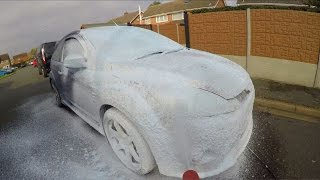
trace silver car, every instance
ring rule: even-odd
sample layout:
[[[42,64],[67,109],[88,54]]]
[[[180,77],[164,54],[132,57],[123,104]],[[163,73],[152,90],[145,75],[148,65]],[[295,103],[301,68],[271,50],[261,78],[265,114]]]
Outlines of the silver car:
[[[86,29],[70,33],[59,42],[53,55],[51,63],[50,82],[56,96],[56,103],[60,106],[65,105],[69,107],[89,124],[107,138],[114,152],[127,167],[136,173],[145,174],[149,172],[157,165],[161,174],[169,176],[180,177],[188,170],[194,170],[201,178],[216,175],[234,165],[237,159],[245,148],[250,138],[252,130],[252,113],[254,97],[254,88],[248,73],[240,66],[220,56],[192,49],[188,49],[165,37],[149,30],[133,27],[109,27]]]

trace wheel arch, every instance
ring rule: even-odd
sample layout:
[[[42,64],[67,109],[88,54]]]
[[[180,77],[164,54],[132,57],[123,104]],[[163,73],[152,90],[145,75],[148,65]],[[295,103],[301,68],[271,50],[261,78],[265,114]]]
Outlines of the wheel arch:
[[[103,120],[105,112],[111,108],[115,108],[111,105],[107,104],[104,104],[100,106],[99,115],[101,123],[103,124]]]
[[[123,96],[125,94],[119,94],[119,91],[115,91],[113,95],[118,95],[117,97],[126,97],[126,99],[118,98],[112,98],[108,100],[102,100],[109,103],[104,103],[99,106],[99,115],[103,130],[103,135],[106,136],[104,126],[104,116],[105,112],[111,108],[115,108],[125,115],[136,128],[141,135],[147,143],[158,167],[164,167],[166,164],[161,157],[163,153],[172,155],[173,149],[167,146],[171,143],[167,142],[169,138],[165,129],[160,122],[160,118],[152,107],[152,104],[148,103],[147,99],[143,98],[140,93],[133,90],[131,91],[126,91],[127,93]],[[161,148],[158,147],[167,147],[166,152],[162,152]],[[156,132],[162,132],[159,137],[159,133],[153,133]],[[162,133],[162,137],[165,136],[165,138],[160,138]],[[133,94],[136,96],[129,96]],[[117,103],[121,101],[122,103]],[[123,103],[125,101],[128,103]]]
[[[49,77],[49,81],[51,89],[52,91],[53,89],[53,83],[52,85],[53,81],[51,77]]]

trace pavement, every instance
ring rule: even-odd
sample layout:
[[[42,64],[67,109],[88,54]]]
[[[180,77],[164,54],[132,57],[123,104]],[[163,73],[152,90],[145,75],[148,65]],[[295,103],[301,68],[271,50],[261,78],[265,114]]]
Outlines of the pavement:
[[[10,119],[8,117],[13,115],[11,112],[13,108],[19,105],[25,101],[29,97],[48,92],[50,92],[50,86],[48,83],[48,79],[44,79],[43,76],[38,75],[37,69],[30,66],[29,66],[20,69],[19,68],[15,74],[4,78],[0,80],[0,113],[1,111],[0,127]]]
[[[272,114],[279,115],[285,117],[289,117],[294,119],[306,121],[320,124],[320,89],[305,87],[296,85],[292,85],[261,79],[253,79],[254,84],[256,92],[255,107],[261,111],[267,112]]]
[[[256,93],[256,97],[258,97],[271,100],[275,100],[284,102],[292,104],[294,104],[320,109],[320,89],[318,89],[307,87],[295,85],[291,85],[283,83],[275,82],[270,80],[258,79],[253,79],[253,82],[255,87]]]
[[[93,129],[80,118],[67,108],[59,108],[54,105],[54,100],[48,80],[37,74],[37,69],[26,67],[9,77],[0,80],[0,107],[1,111],[0,126],[0,179],[175,179],[160,175],[157,169],[145,176],[139,176],[126,169],[115,156],[105,138]],[[320,129],[320,124],[293,119],[263,112],[255,107],[253,114],[253,133],[247,147],[234,166],[221,174],[206,179],[320,179],[320,143],[319,139]],[[261,94],[254,79],[257,97]],[[266,93],[265,97],[270,95]]]

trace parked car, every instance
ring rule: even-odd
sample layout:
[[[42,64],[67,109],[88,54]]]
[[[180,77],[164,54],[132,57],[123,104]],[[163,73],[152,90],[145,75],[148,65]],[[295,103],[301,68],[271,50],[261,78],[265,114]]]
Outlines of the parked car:
[[[49,72],[50,72],[50,63],[52,55],[55,49],[56,42],[48,42],[40,45],[37,49],[36,54],[37,60],[37,64],[39,72],[39,75],[42,75],[42,73],[44,77],[47,77]]]
[[[0,70],[0,76],[3,76],[11,73],[14,72],[15,69],[8,67],[10,68],[4,68]]]
[[[23,68],[27,66],[27,63],[25,62],[20,63],[20,66],[18,67]]]
[[[14,72],[14,70],[12,69],[4,69],[1,71],[8,73],[8,74]]]
[[[4,71],[8,73],[11,73],[15,71],[17,69],[13,67],[6,67],[1,70]]]
[[[165,37],[149,30],[135,27],[122,27],[105,27],[85,29],[73,32],[64,37],[59,43],[52,57],[50,77],[51,86],[55,93],[56,104],[60,106],[65,105],[69,107],[89,124],[107,138],[113,150],[117,156],[128,168],[137,173],[144,174],[150,172],[157,164],[161,174],[169,176],[180,177],[191,169],[197,172],[201,178],[212,176],[225,170],[234,165],[237,159],[246,147],[252,132],[252,113],[254,97],[254,88],[248,73],[240,66],[220,56],[192,49],[188,49]]]
[[[0,77],[6,75],[7,73],[7,72],[0,70]]]
[[[1,70],[0,71],[0,76],[3,76],[10,73],[6,72],[8,71]]]

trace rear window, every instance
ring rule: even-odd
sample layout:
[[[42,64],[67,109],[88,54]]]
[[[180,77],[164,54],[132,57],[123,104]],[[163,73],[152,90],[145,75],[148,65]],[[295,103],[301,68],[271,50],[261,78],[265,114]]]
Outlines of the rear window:
[[[48,53],[52,54],[55,49],[56,42],[49,42],[51,43],[46,43],[44,44],[44,48],[46,52],[47,53]]]

